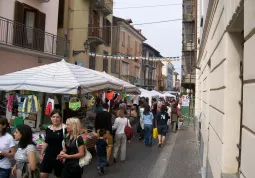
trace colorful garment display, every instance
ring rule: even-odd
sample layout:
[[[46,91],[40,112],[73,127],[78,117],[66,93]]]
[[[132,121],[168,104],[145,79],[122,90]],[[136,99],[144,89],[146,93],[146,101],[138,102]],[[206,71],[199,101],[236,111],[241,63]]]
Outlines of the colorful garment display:
[[[81,107],[81,102],[78,98],[74,99],[72,98],[69,102],[69,109],[75,111],[79,110]]]
[[[126,94],[124,91],[121,96],[123,100],[124,99],[125,99],[127,95]]]
[[[54,105],[55,103],[54,99],[48,98],[45,110],[45,115],[48,115],[49,116],[54,109]]]
[[[116,100],[119,102],[122,98],[122,96],[120,95],[118,95]]]
[[[28,96],[27,96],[25,100],[24,100],[22,112],[25,113],[37,113],[39,110],[39,103],[37,97],[38,96],[30,95]]]
[[[16,102],[17,105],[17,99],[16,95],[9,95],[7,98],[7,107],[9,112],[12,112],[13,111],[13,107]]]
[[[88,100],[88,109],[90,109],[94,106],[95,102],[95,98],[93,96],[89,99],[91,100]]]
[[[138,105],[139,103],[139,95],[135,95],[133,99],[133,104],[134,104]]]
[[[112,100],[114,96],[114,92],[112,91],[110,92],[105,92],[105,96],[108,100]]]

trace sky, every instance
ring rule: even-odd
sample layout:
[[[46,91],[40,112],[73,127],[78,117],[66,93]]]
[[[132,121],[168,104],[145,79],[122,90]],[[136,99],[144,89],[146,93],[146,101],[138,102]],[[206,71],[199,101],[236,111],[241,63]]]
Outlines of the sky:
[[[136,24],[151,22],[165,21],[175,19],[182,19],[182,0],[129,0],[114,0],[114,10],[113,12],[114,16],[120,17],[126,19],[132,19],[133,23]],[[152,46],[160,52],[162,56],[167,57],[172,57],[181,56],[182,46],[182,20],[169,22],[145,25],[140,25],[134,26],[139,29],[142,29],[142,33],[147,39],[146,43],[150,44]],[[179,74],[179,79],[181,75],[181,61],[177,62],[171,62],[175,65],[176,70]],[[137,8],[125,8],[127,7],[153,6],[158,5],[165,5],[168,4],[178,4],[180,5],[163,6],[157,7]],[[126,9],[117,9],[119,8],[124,8]]]

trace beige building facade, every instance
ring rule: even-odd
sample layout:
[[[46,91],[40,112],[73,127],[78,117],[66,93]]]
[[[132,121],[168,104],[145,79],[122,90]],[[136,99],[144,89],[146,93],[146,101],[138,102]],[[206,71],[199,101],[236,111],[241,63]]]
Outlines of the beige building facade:
[[[69,62],[88,68],[99,71],[104,71],[110,74],[111,68],[111,60],[107,58],[101,57],[90,56],[86,53],[90,52],[99,54],[110,55],[112,54],[112,21],[113,1],[111,0],[60,0],[59,12],[58,23],[58,33],[61,37],[67,35],[68,39],[71,40],[70,49]]]
[[[112,60],[111,68],[111,72],[120,78],[133,84],[135,84],[135,83],[140,76],[141,68],[141,61],[138,57],[142,56],[142,44],[146,39],[142,34],[140,30],[136,29],[132,26],[132,20],[130,19],[124,19],[117,17],[113,17],[113,30],[112,47],[112,51],[114,55],[122,56],[125,59],[118,59]],[[137,59],[127,59],[128,55],[130,58],[130,56],[137,57]]]
[[[1,0],[0,3],[0,69],[0,75],[25,69],[34,67],[59,61],[68,56],[68,52],[69,42],[66,38],[62,38],[57,35],[58,10],[59,2],[58,0],[53,1],[33,0]]]
[[[207,178],[221,178],[223,177],[234,178],[238,177],[243,178],[253,178],[255,174],[254,166],[255,162],[254,149],[255,151],[255,135],[254,108],[255,72],[254,68],[255,64],[254,60],[255,52],[254,48],[255,44],[255,28],[254,24],[255,12],[255,0],[203,0],[198,2],[198,17],[197,21],[198,37],[198,55],[196,64],[198,69],[196,71],[196,95],[195,114],[201,121],[201,126],[200,131],[201,135],[200,150],[203,176]]]

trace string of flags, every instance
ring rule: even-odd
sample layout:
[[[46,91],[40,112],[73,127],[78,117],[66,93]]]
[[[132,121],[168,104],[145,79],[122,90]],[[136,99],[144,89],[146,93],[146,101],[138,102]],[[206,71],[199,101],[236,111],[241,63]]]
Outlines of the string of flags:
[[[181,57],[180,56],[174,57],[151,57],[135,56],[129,56],[115,55],[111,55],[99,54],[91,52],[88,52],[88,55],[91,56],[102,58],[113,59],[120,60],[124,59],[139,60],[147,60],[155,62],[163,61],[166,62],[171,62],[180,61],[181,59]]]

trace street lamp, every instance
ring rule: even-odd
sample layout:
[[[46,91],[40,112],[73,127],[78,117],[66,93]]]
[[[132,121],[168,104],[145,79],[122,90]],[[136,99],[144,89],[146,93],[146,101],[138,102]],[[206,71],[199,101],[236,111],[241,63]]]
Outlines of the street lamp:
[[[80,54],[80,53],[84,53],[87,54],[87,52],[90,46],[90,44],[88,40],[86,40],[83,45],[84,45],[84,49],[86,50],[79,50],[77,51],[73,50],[73,56],[76,56]]]

